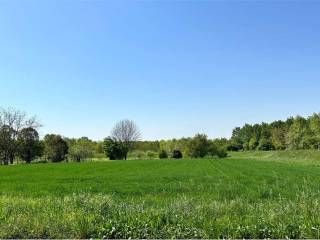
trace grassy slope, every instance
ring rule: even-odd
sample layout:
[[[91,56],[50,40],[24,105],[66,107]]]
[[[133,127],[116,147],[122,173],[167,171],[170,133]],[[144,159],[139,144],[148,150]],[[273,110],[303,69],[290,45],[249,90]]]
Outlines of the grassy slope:
[[[200,237],[207,238],[231,237],[238,238],[284,238],[319,237],[320,218],[317,214],[320,210],[320,170],[315,160],[306,162],[286,161],[270,161],[269,153],[237,153],[234,157],[222,160],[182,160],[118,161],[103,163],[62,164],[43,164],[0,167],[0,238],[20,237],[65,238],[94,237],[125,238],[131,237],[142,238],[196,238]]]
[[[237,158],[253,159],[258,160],[268,161],[287,162],[295,162],[303,164],[307,164],[320,165],[320,151],[314,150],[291,150],[289,151],[258,151],[236,152],[232,152],[230,153],[232,157]]]

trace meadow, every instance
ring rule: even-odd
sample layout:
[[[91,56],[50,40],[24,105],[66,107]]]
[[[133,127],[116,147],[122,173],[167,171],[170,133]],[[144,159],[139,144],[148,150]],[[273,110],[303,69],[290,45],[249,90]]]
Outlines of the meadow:
[[[0,167],[0,238],[320,238],[320,177],[319,152],[301,152],[258,152],[234,153],[225,159],[139,160],[57,164],[25,164]]]

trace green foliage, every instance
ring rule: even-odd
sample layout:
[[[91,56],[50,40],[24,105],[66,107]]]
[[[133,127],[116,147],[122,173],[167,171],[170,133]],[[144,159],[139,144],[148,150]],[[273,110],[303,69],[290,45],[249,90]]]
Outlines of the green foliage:
[[[0,163],[8,164],[10,159],[12,159],[13,160],[15,153],[17,143],[14,137],[16,133],[14,129],[11,127],[7,125],[4,125],[0,127]]]
[[[129,159],[147,159],[146,154],[146,152],[139,150],[134,150],[130,152],[128,156]]]
[[[206,155],[211,156],[215,156],[217,153],[217,149],[221,147],[222,148],[226,146],[225,143],[221,142],[220,143],[220,139],[216,139],[212,141],[209,141],[208,154]]]
[[[274,147],[272,143],[270,138],[261,138],[259,142],[258,149],[258,150],[263,151],[269,151],[274,149]]]
[[[188,149],[191,138],[182,138],[180,139],[162,140],[160,142],[160,149],[162,149],[166,151],[168,153],[173,153],[174,150],[179,149],[181,152],[182,153],[187,156],[189,155],[189,149]]]
[[[311,141],[311,143],[307,144],[313,149],[319,149],[320,151],[320,114],[312,114],[314,115],[309,118],[310,126],[310,131],[311,133],[309,138]]]
[[[107,157],[109,157],[110,160],[121,160],[125,159],[126,155],[128,151],[124,145],[120,142],[115,140],[110,137],[109,137],[104,140],[104,150]]]
[[[95,148],[94,146],[95,154],[104,154],[104,146],[103,142],[94,142],[94,143]]]
[[[275,150],[285,150],[286,148],[286,137],[288,130],[290,126],[288,125],[286,125],[286,123],[282,121],[276,121],[271,124],[271,133],[272,145],[273,145]]]
[[[200,158],[202,158],[209,154],[208,153],[210,145],[210,143],[207,137],[207,135],[203,134],[196,134],[193,139],[189,142],[189,153],[191,157]]]
[[[79,162],[83,160],[91,158],[94,156],[94,152],[95,148],[94,144],[91,140],[86,137],[83,137],[79,139],[73,139],[68,141],[69,149],[69,158],[70,158],[75,161]]]
[[[298,116],[293,120],[293,123],[290,128],[287,137],[287,143],[290,149],[305,149],[309,148],[308,144],[308,141],[306,141],[308,135],[309,137],[311,132],[310,130],[308,120],[302,117]]]
[[[149,160],[150,159],[154,159],[158,158],[158,153],[153,151],[147,151],[146,154]]]
[[[167,159],[168,158],[168,154],[165,150],[161,150],[159,153],[159,158],[162,159]]]
[[[146,152],[139,150],[135,150],[129,153],[129,158],[132,159],[148,159]]]
[[[217,147],[216,154],[219,158],[224,158],[228,156],[227,150],[225,148],[221,147],[219,147],[218,149]]]
[[[18,149],[18,154],[21,159],[27,163],[29,163],[35,159],[37,157],[42,155],[42,153],[43,149],[39,139],[39,135],[37,131],[33,128],[25,128],[20,131],[17,141]]]
[[[249,144],[249,149],[252,150],[257,150],[255,149],[259,146],[259,142],[256,136],[254,136],[250,139]]]
[[[139,150],[145,152],[149,151],[158,152],[160,151],[160,142],[158,141],[137,141],[135,144],[133,149],[135,150]]]
[[[68,153],[68,146],[66,141],[59,135],[51,134],[49,134],[44,137],[44,154],[47,160],[54,162],[60,162],[64,160],[65,160],[66,156]]]
[[[302,149],[320,149],[320,114],[314,114],[307,119],[300,116],[293,118],[289,118],[285,121],[276,121],[269,124],[265,123],[251,125],[245,124],[242,128],[238,127],[233,130],[232,136],[227,147],[230,151],[237,151],[241,149],[248,150],[260,150],[269,151],[274,149],[279,150],[291,149],[295,150]]]

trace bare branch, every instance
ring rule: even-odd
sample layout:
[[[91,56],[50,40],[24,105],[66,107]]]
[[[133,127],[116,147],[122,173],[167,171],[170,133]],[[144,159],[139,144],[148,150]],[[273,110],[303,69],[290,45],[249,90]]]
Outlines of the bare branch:
[[[137,126],[133,121],[129,120],[122,120],[116,124],[111,133],[112,138],[113,138],[116,140],[127,144],[138,141],[141,137],[140,131],[139,130]]]

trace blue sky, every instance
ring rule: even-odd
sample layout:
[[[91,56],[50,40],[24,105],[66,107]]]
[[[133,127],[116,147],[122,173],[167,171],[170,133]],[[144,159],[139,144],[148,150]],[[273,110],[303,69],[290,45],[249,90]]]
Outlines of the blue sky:
[[[44,125],[40,133],[57,133],[70,137],[87,136],[94,139],[102,139],[108,135],[115,122],[125,118],[132,119],[139,125],[144,139],[162,139],[194,135],[198,132],[205,132],[211,137],[229,137],[233,128],[244,124],[281,119],[297,114],[306,115],[320,111],[320,2],[314,1],[116,1],[26,1],[0,0],[0,106],[5,107],[9,106],[26,111],[30,114],[36,114]]]

